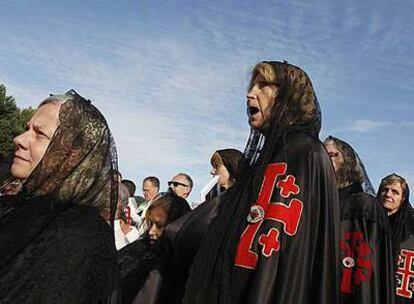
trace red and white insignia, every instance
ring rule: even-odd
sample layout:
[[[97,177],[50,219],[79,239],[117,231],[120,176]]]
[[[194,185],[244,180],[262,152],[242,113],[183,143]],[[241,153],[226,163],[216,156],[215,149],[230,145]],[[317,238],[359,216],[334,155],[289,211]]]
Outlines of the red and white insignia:
[[[262,220],[263,220],[265,213],[264,209],[260,206],[258,205],[252,205],[249,213],[247,217],[247,221],[250,223],[256,223]]]
[[[351,268],[355,266],[355,262],[353,258],[349,256],[347,257],[346,257],[342,260],[342,264],[347,268]]]

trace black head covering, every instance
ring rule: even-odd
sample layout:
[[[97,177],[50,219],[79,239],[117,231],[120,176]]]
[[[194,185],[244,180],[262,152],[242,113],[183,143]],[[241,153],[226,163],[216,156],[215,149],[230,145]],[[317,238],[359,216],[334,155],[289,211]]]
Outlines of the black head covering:
[[[284,147],[284,138],[290,132],[300,131],[314,137],[318,136],[321,125],[321,115],[318,101],[310,80],[306,73],[300,68],[285,62],[270,61],[265,63],[270,64],[276,75],[276,83],[279,89],[277,99],[272,108],[270,125],[264,133],[265,142],[258,159],[251,167],[244,169],[240,180],[221,197],[221,209],[217,217],[199,250],[192,267],[186,289],[184,303],[217,303],[218,299],[224,297],[231,303],[231,291],[231,271],[234,261],[234,256],[242,230],[242,225],[249,212],[251,204],[257,198],[264,175],[265,168],[272,161],[272,157]],[[254,157],[252,151],[257,151],[256,145],[260,142],[257,138],[257,131],[253,130],[246,147],[245,153],[248,158]]]
[[[45,155],[24,184],[23,191],[29,196],[37,196],[52,193],[56,195],[59,204],[64,205],[72,203],[97,207],[105,218],[109,221],[111,211],[113,216],[116,208],[118,183],[116,174],[117,170],[117,155],[114,141],[105,118],[90,102],[71,90],[63,96],[68,98],[61,108],[59,115],[60,124],[55,133]],[[50,98],[59,98],[59,96],[53,96]]]
[[[361,160],[358,155],[352,147],[347,143],[343,141],[338,138],[332,136],[328,136],[324,141],[325,146],[331,143],[333,143],[338,150],[342,153],[344,159],[344,163],[341,168],[339,168],[337,173],[336,173],[338,185],[338,188],[344,188],[348,186],[353,185],[362,191],[370,195],[375,196],[375,192],[367,174],[364,166]]]
[[[243,159],[244,158],[243,153],[236,149],[223,149],[221,150],[217,150],[215,153],[219,154],[223,162],[224,167],[225,166],[229,173],[231,178],[232,178],[237,181],[240,176],[241,163]]]

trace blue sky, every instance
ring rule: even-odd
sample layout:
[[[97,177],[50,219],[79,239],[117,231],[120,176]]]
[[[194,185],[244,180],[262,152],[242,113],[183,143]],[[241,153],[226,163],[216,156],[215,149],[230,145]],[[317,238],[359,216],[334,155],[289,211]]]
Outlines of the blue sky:
[[[190,200],[197,201],[202,186],[210,179],[209,157],[217,149],[233,147],[243,150],[249,131],[245,109],[245,93],[251,67],[261,60],[286,60],[303,68],[311,77],[322,108],[323,120],[322,139],[330,134],[349,142],[359,154],[375,187],[383,176],[395,172],[405,176],[414,188],[413,142],[414,126],[414,49],[413,20],[414,2],[410,0],[376,1],[191,1],[1,1],[0,20],[0,83],[4,83],[20,107],[35,106],[50,93],[60,93],[72,88],[91,100],[105,115],[114,134],[118,149],[120,169],[124,176],[137,182],[139,195],[143,176],[158,175],[164,189],[170,177],[181,171],[189,173],[195,180],[195,188]]]

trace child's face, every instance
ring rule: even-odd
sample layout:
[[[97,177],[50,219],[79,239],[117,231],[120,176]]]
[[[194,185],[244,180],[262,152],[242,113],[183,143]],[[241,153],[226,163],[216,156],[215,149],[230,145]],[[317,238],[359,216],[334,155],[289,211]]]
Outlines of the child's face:
[[[149,231],[148,232],[151,244],[158,240],[161,235],[162,235],[164,228],[166,224],[168,215],[167,214],[162,207],[156,207],[152,209],[151,209],[148,216]]]

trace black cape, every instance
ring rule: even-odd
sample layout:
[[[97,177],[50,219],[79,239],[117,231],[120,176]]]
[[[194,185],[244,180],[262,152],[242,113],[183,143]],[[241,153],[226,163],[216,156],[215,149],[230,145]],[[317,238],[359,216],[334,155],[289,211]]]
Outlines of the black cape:
[[[394,303],[393,278],[393,262],[391,241],[391,237],[386,214],[376,198],[363,192],[361,185],[356,183],[339,190],[341,207],[341,238],[340,242],[341,252],[341,303],[348,303],[352,304],[365,303]]]
[[[338,297],[337,283],[338,279],[337,263],[339,256],[338,246],[339,228],[339,207],[335,179],[330,160],[322,144],[314,137],[299,132],[287,135],[284,146],[274,157],[272,163],[267,166],[259,195],[252,203],[250,213],[245,217],[243,230],[235,254],[234,264],[232,272],[231,303],[337,303]]]

